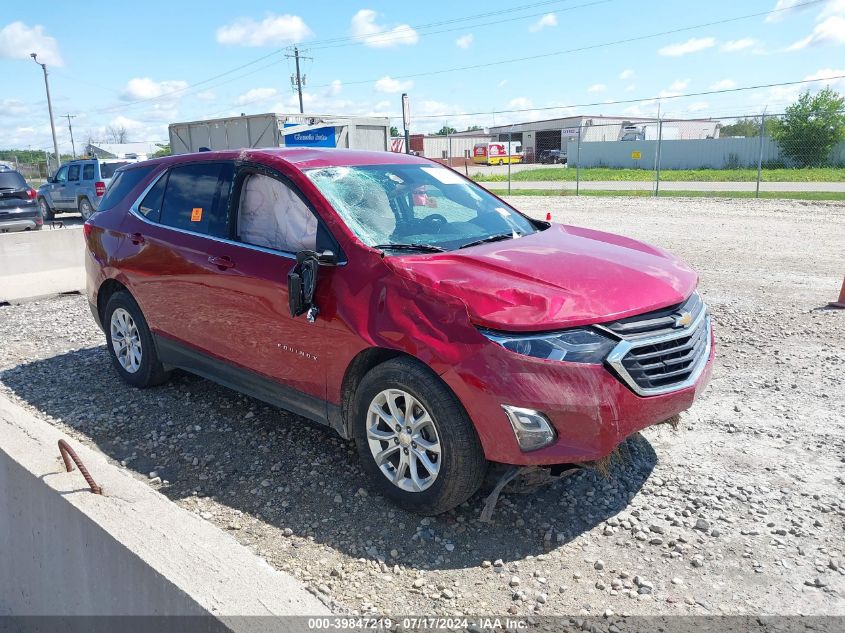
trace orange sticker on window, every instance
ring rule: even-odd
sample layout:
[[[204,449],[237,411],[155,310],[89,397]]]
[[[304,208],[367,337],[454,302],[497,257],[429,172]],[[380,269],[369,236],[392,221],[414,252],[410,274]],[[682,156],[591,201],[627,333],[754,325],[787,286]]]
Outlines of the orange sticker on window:
[[[194,222],[200,222],[202,219],[202,213],[203,209],[201,208],[193,208],[192,210],[191,217],[191,221]]]

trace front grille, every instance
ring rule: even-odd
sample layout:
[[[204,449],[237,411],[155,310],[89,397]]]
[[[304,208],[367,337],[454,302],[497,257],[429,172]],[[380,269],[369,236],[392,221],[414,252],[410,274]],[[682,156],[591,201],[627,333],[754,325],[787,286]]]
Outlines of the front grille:
[[[686,387],[695,381],[703,368],[710,351],[710,321],[705,305],[698,294],[694,294],[682,304],[610,323],[601,326],[622,339],[608,357],[608,362],[624,382],[640,395],[654,395]]]

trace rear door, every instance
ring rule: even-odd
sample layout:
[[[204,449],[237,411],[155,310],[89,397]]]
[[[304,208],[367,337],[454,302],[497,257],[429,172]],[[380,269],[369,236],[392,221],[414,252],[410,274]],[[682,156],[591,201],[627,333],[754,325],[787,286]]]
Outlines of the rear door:
[[[90,202],[95,203],[97,202],[97,198],[95,189],[96,175],[96,162],[92,161],[89,161],[82,163],[80,194],[86,196]]]
[[[216,279],[226,270],[225,263],[216,265],[214,257],[225,257],[226,253],[220,253],[220,240],[228,238],[228,200],[234,166],[229,162],[195,162],[173,167],[159,177],[133,211],[125,217],[123,228],[128,237],[121,251],[122,269],[126,272],[132,290],[153,330],[177,343],[211,354],[217,354],[216,333],[230,331],[236,324],[220,323],[219,305],[227,296]]]

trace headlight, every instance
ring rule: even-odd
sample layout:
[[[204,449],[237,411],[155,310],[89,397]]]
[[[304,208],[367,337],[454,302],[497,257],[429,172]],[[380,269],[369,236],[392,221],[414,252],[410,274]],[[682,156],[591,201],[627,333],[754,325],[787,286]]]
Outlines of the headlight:
[[[542,359],[580,363],[601,364],[609,353],[616,345],[617,341],[589,328],[579,328],[565,331],[537,334],[512,334],[480,329],[481,333],[490,340],[515,353]]]

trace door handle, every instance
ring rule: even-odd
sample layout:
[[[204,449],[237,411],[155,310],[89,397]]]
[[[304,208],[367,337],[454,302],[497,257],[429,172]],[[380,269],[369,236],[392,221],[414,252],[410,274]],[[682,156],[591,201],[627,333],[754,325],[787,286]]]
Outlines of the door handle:
[[[135,232],[137,233],[132,233],[130,236],[130,240],[133,244],[137,245],[145,243],[145,240],[142,234]]]
[[[227,256],[208,256],[208,262],[218,267],[219,269],[224,270],[235,267],[235,262],[231,258]]]

